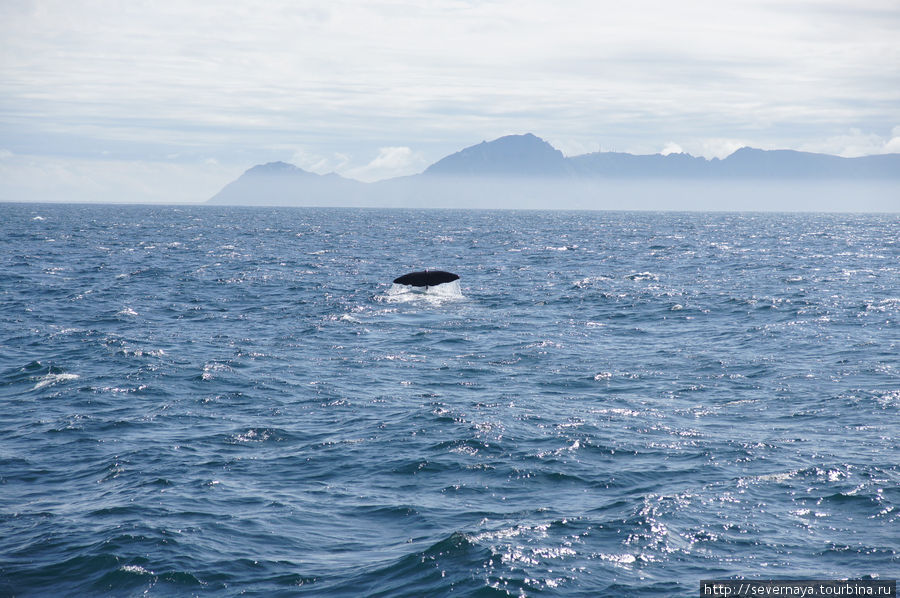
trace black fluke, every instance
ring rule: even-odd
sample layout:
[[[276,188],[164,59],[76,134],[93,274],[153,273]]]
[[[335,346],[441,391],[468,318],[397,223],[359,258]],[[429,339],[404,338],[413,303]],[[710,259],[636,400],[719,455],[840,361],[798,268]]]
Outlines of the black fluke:
[[[420,287],[427,287],[450,282],[460,279],[459,275],[448,272],[437,270],[429,271],[423,271],[408,273],[393,280],[395,284],[409,285]]]

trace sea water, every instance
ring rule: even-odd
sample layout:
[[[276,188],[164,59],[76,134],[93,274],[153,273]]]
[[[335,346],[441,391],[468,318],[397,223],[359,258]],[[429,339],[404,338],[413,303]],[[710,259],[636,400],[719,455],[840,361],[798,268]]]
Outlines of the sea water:
[[[900,215],[363,210],[0,204],[0,595],[500,596],[696,596],[701,578],[888,578],[900,572],[900,347]],[[455,271],[459,283],[422,293],[390,283],[396,276],[425,268]]]

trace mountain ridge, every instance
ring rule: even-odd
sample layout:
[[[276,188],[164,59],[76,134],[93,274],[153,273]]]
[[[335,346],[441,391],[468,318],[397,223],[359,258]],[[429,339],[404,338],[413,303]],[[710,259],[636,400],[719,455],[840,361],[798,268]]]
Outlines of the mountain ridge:
[[[418,174],[366,183],[332,173],[320,175],[281,161],[253,166],[211,198],[208,204],[295,205],[375,206],[392,193],[427,196],[441,185],[457,186],[462,193],[467,182],[491,180],[493,192],[503,192],[505,188],[535,186],[536,182],[570,182],[589,186],[618,181],[646,182],[654,180],[711,181],[802,181],[825,183],[829,181],[900,182],[900,154],[884,154],[851,158],[792,150],[766,150],[744,146],[723,159],[697,157],[684,153],[638,155],[618,152],[596,152],[567,157],[546,141],[530,133],[510,135],[472,145],[439,160]]]

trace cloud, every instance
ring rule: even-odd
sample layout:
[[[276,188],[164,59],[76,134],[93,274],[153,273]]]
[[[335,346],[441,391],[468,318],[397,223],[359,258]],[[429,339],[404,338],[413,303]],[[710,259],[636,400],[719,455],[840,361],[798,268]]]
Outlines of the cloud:
[[[346,167],[350,160],[350,155],[338,153],[326,156],[305,148],[299,148],[294,151],[289,161],[293,164],[307,171],[319,174],[326,174],[338,171]]]
[[[661,152],[662,155],[677,154],[685,153],[684,152],[680,145],[672,142],[668,142],[665,146]]]
[[[431,118],[455,106],[472,135],[489,135],[483,120],[497,118],[549,132],[573,116],[580,119],[587,138],[596,137],[610,121],[628,121],[636,138],[648,136],[649,116],[676,122],[703,112],[709,124],[775,122],[780,115],[805,120],[833,110],[852,113],[872,102],[898,98],[885,81],[897,80],[896,44],[884,27],[874,27],[863,44],[856,29],[861,20],[824,12],[805,2],[786,2],[790,10],[763,3],[738,1],[725,5],[703,0],[677,5],[655,0],[598,9],[593,2],[575,0],[560,7],[537,1],[473,3],[359,2],[308,2],[299,10],[293,2],[272,0],[264,10],[246,1],[219,5],[213,2],[122,4],[94,0],[82,3],[48,2],[42,15],[17,14],[0,27],[4,42],[5,90],[12,103],[61,126],[98,127],[120,118],[133,120],[135,137],[148,128],[174,133],[190,125],[198,137],[225,131],[234,137],[251,130],[274,136],[279,130],[310,136],[351,133],[384,139],[399,124],[405,131],[441,126]],[[852,88],[856,106],[835,107],[846,99],[846,90]],[[880,3],[859,2],[859,13]],[[541,121],[555,126],[533,127]]]
[[[358,180],[369,182],[389,178],[414,174],[421,172],[427,165],[423,156],[408,147],[381,147],[376,158],[364,166],[347,170],[347,175]]]
[[[709,159],[716,158],[723,159],[743,147],[755,145],[746,141],[742,140],[723,138],[704,138],[687,145],[687,153],[696,156],[701,156]],[[754,146],[763,149],[774,149],[771,147],[761,147],[759,144]]]
[[[887,153],[900,153],[900,126],[892,128],[892,137],[885,145],[885,149]]]
[[[830,137],[822,141],[817,141],[800,145],[800,149],[813,152],[834,154],[846,157],[856,157],[868,155],[891,153],[900,153],[900,126],[895,126],[891,131],[890,136],[886,137],[873,133],[866,133],[857,128],[853,128],[844,133]]]

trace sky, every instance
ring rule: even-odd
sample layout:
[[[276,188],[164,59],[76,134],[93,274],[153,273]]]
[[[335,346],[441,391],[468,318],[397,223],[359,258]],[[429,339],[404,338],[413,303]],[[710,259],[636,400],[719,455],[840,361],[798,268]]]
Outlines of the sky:
[[[202,202],[253,165],[281,159],[316,173],[332,172],[365,181],[417,173],[441,158],[472,144],[510,134],[534,133],[569,155],[612,150],[643,154],[681,152],[722,158],[741,146],[794,149],[851,156],[900,152],[900,8],[898,0],[633,0],[628,2],[521,0],[327,0],[210,1],[0,0],[0,201]]]

